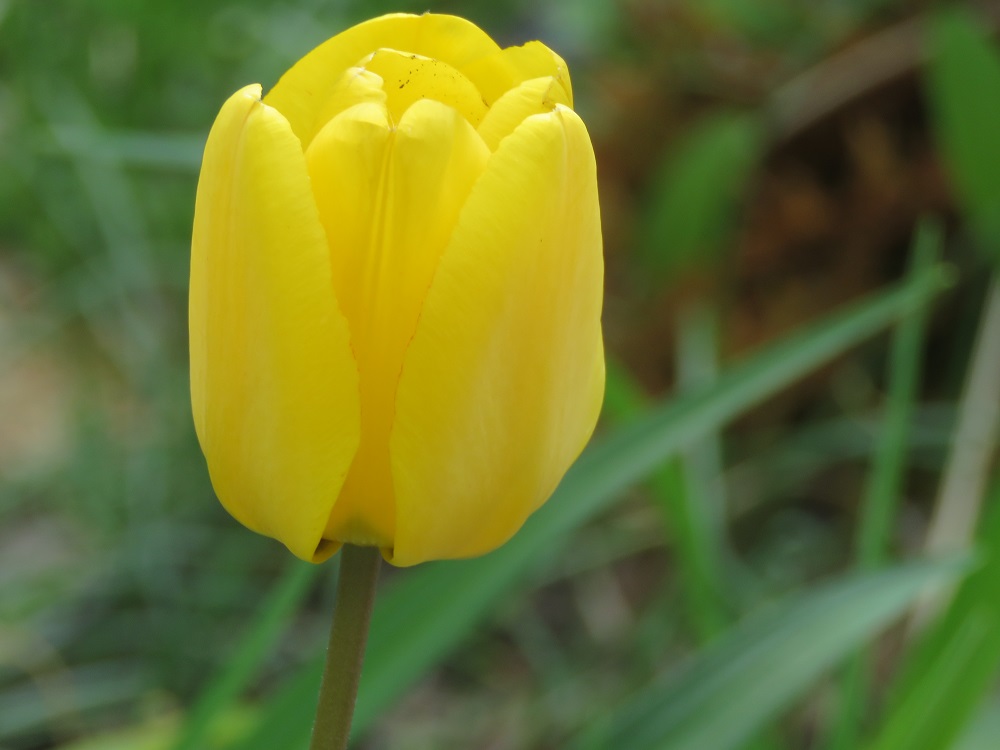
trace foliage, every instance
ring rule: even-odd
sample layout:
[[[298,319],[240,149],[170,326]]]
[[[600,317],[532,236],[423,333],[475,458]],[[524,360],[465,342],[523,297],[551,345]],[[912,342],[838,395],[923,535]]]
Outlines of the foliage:
[[[571,12],[556,2],[436,4],[469,17],[507,43],[538,36],[571,55],[579,104],[597,145],[607,243],[609,384],[602,427],[556,494],[507,546],[484,558],[389,572],[378,601],[357,719],[359,747],[471,747],[850,748],[927,750],[991,748],[997,725],[999,515],[997,476],[974,542],[947,561],[922,560],[921,535],[963,397],[958,379],[973,357],[984,284],[1000,243],[996,160],[1000,59],[980,17],[960,8],[919,17],[903,2],[584,3]],[[246,82],[271,83],[306,47],[387,3],[252,0],[226,4],[100,2],[0,3],[0,431],[0,742],[3,748],[296,750],[308,732],[330,606],[332,571],[292,564],[284,550],[239,528],[216,505],[191,426],[187,387],[186,292],[194,184],[207,127],[224,97]],[[927,67],[913,77],[931,125],[883,148],[881,111],[862,96],[797,141],[772,122],[772,93],[807,67],[851,52],[847,41],[895,27],[916,23]],[[877,269],[877,279],[831,272],[814,226],[831,209],[814,192],[847,200],[846,161],[888,192],[861,193],[886,233],[879,258],[850,255],[856,235],[835,250],[854,266]],[[899,164],[927,142],[955,186],[932,184],[900,215]],[[956,587],[921,633],[901,623],[906,611],[946,580]],[[768,204],[789,154],[795,181],[811,163],[822,177]],[[913,219],[928,208],[948,211],[947,232]],[[837,291],[813,305],[809,274]],[[783,255],[766,242],[784,232],[796,253]],[[829,147],[839,123],[847,123],[844,152]],[[788,275],[768,287],[775,266]]]

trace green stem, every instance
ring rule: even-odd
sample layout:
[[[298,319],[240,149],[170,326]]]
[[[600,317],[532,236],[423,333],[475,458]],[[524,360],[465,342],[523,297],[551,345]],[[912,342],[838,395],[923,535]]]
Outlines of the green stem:
[[[350,729],[363,662],[381,557],[378,548],[345,545],[341,553],[339,581],[325,667],[322,679],[310,750],[343,750],[348,747]]]

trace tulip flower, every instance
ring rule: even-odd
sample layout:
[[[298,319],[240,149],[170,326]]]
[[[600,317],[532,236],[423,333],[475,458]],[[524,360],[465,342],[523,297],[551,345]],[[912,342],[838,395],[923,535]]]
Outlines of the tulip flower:
[[[550,495],[592,434],[602,400],[604,376],[601,324],[603,262],[594,155],[588,133],[572,107],[570,77],[562,59],[538,41],[503,50],[475,25],[454,16],[397,14],[360,24],[326,41],[295,64],[263,98],[260,85],[246,86],[226,101],[209,134],[198,186],[193,235],[190,288],[191,391],[195,425],[215,490],[223,506],[248,528],[279,540],[300,558],[319,563],[345,544],[376,547],[394,565],[481,555],[503,544]]]

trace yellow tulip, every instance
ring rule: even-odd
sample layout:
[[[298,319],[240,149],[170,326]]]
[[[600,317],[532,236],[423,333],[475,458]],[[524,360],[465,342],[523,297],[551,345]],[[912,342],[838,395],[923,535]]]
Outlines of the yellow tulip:
[[[395,565],[479,555],[498,547],[549,497],[592,433],[603,398],[604,366],[600,319],[604,275],[594,152],[584,125],[573,109],[569,75],[562,59],[538,41],[503,50],[475,25],[454,16],[395,14],[362,23],[323,43],[294,65],[262,100],[259,84],[241,89],[224,104],[207,140],[197,194],[192,249],[189,311],[192,401],[195,426],[216,493],[227,510],[248,528],[277,539],[302,559],[321,562],[346,543],[377,547]]]

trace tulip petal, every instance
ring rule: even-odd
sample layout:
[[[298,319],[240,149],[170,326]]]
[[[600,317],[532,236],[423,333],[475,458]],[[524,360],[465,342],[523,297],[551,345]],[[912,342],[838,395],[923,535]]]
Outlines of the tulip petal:
[[[362,103],[385,104],[387,97],[381,76],[362,67],[354,66],[343,73],[329,91],[326,99],[318,109],[317,122],[324,124],[348,108]]]
[[[383,87],[387,96],[387,106],[394,121],[399,121],[406,110],[415,102],[422,99],[432,99],[451,106],[475,127],[480,123],[487,111],[487,107],[479,91],[473,83],[448,63],[412,53],[406,53],[391,49],[379,49],[360,64],[368,71],[376,73],[383,79]]]
[[[429,13],[423,15],[389,14],[352,27],[315,48],[286,72],[265,98],[265,102],[283,113],[305,148],[325,122],[316,116],[343,72],[377,49],[388,48],[441,60],[464,74],[465,67],[482,58],[492,56],[499,52],[499,47],[488,35],[469,21],[455,16]]]
[[[485,116],[477,129],[484,141],[491,150],[495,151],[500,142],[529,116],[549,112],[555,109],[556,104],[571,105],[570,101],[564,90],[556,79],[549,77],[526,81],[502,95]]]
[[[396,399],[396,415],[390,445],[397,504],[396,546],[387,557],[396,565],[409,565],[429,559],[463,557],[485,553],[506,541],[550,494],[590,437],[600,409],[605,378],[600,324],[603,266],[594,154],[583,123],[571,110],[557,105],[554,111],[528,118],[500,144],[470,196],[439,266],[405,359]]]
[[[214,488],[225,508],[247,527],[280,540],[301,559],[319,561],[336,551],[338,545],[322,541],[323,531],[356,451],[361,431],[357,368],[350,349],[348,326],[334,295],[328,246],[311,191],[301,146],[282,114],[260,101],[260,86],[247,86],[227,100],[208,138],[197,194],[192,249],[189,310],[192,403],[197,433],[208,463]]]
[[[483,57],[471,62],[462,69],[465,74],[478,85],[487,102],[495,102],[505,93],[514,87],[528,80],[539,78],[554,78],[563,90],[567,105],[572,107],[572,89],[568,67],[561,57],[538,40],[518,46],[501,49],[489,57]]]
[[[569,71],[564,59],[540,41],[532,41],[523,45],[504,49],[501,54],[518,70],[517,83],[539,77],[552,77],[559,83],[569,101],[568,106],[572,107],[573,95]]]
[[[358,454],[326,530],[326,538],[391,548],[395,532],[395,498],[389,461],[389,437],[395,410],[395,394],[405,351],[414,334],[422,305],[436,268],[470,192],[486,166],[490,152],[470,124],[456,110],[432,99],[423,99],[410,106],[394,128],[384,106],[369,103],[350,108],[329,122],[316,136],[306,154],[316,201],[329,239],[336,290],[349,324],[361,376],[362,436]]]

